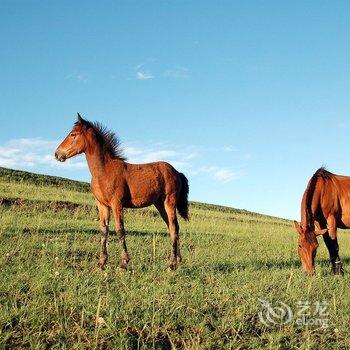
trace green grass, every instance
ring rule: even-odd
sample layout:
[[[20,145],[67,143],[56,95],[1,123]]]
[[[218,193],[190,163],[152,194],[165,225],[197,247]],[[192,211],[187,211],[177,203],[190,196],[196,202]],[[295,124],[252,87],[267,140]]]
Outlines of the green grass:
[[[191,202],[191,222],[180,221],[183,262],[177,271],[168,271],[167,258],[170,252],[170,244],[164,224],[154,209],[128,210],[126,214],[127,244],[132,259],[127,272],[123,273],[117,269],[120,249],[113,231],[110,236],[109,244],[110,257],[105,271],[95,271],[99,250],[99,242],[97,212],[87,184],[0,168],[0,199],[6,199],[0,207],[0,265],[1,269],[0,290],[0,349],[11,349],[217,349],[349,349],[350,281],[349,273],[342,278],[331,276],[327,250],[321,240],[317,258],[317,275],[306,277],[301,270],[296,251],[296,235],[289,221],[235,209]],[[282,301],[297,311],[296,302],[301,301],[325,301],[329,303],[328,311],[329,327],[324,329],[298,325],[294,322],[269,328],[259,321],[258,314],[261,308],[258,298],[275,302]],[[341,252],[346,268],[350,261],[350,236],[341,231],[339,240]]]

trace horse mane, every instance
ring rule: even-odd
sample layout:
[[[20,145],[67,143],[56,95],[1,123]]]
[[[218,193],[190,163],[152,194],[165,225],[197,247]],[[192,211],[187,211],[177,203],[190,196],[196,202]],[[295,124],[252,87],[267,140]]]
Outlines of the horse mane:
[[[112,159],[116,159],[124,161],[127,159],[124,154],[124,150],[122,149],[120,141],[114,132],[108,129],[103,125],[99,122],[91,122],[84,120],[83,122],[86,126],[90,127],[94,130],[97,141],[103,149],[104,153],[109,155]],[[79,122],[75,123],[79,125]]]
[[[312,202],[314,193],[318,179],[319,178],[321,178],[325,180],[329,180],[333,174],[326,169],[325,167],[320,167],[314,174],[309,181],[308,186],[306,190],[306,198],[305,202],[306,216],[308,228],[309,230],[313,231],[315,230],[314,219],[312,212]]]

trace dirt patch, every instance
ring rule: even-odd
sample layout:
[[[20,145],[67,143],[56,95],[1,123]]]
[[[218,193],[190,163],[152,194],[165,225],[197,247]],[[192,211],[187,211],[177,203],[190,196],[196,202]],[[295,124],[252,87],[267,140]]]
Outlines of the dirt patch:
[[[24,208],[39,209],[50,210],[56,212],[62,210],[67,210],[73,212],[80,210],[89,211],[93,210],[93,206],[75,203],[67,201],[44,201],[32,200],[20,198],[8,198],[0,197],[0,206],[5,207],[13,207]]]

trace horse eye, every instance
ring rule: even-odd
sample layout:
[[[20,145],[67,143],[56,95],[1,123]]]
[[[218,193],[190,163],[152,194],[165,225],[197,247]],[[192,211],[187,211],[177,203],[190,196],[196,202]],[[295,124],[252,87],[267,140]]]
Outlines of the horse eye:
[[[299,243],[298,247],[301,248],[302,247]]]
[[[71,133],[70,136],[75,137],[76,135],[76,133]]]

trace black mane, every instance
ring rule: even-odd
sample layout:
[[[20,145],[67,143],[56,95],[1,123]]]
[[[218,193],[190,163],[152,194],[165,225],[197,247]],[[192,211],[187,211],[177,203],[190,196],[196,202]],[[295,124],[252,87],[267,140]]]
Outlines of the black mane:
[[[307,220],[309,227],[309,229],[313,231],[315,229],[314,224],[314,218],[312,212],[312,208],[311,208],[313,197],[317,182],[318,178],[322,178],[322,179],[326,180],[330,179],[333,174],[326,169],[325,167],[320,167],[314,174],[311,178],[308,185],[306,192],[306,210]]]
[[[83,123],[85,125],[92,128],[94,130],[97,141],[102,147],[105,154],[107,154],[113,159],[118,159],[124,161],[126,160],[123,149],[122,150],[120,142],[116,134],[112,131],[107,129],[105,126],[98,122],[91,122],[84,120]],[[75,123],[79,125],[79,122]]]
[[[320,177],[324,179],[330,179],[333,174],[326,169],[325,167],[322,167],[318,169],[313,176]]]

